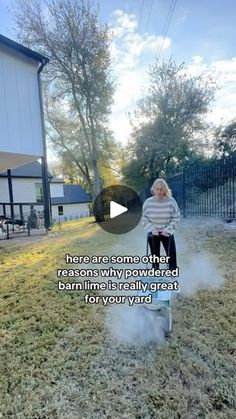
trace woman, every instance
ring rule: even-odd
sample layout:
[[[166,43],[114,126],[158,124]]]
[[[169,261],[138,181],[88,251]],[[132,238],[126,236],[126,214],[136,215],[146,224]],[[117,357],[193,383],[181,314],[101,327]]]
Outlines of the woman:
[[[153,196],[144,201],[143,209],[142,223],[148,235],[148,241],[152,256],[153,255],[160,256],[160,245],[162,242],[167,256],[169,256],[169,269],[173,270],[177,268],[176,251],[175,240],[173,235],[176,225],[180,218],[180,212],[177,204],[172,195],[167,183],[164,179],[159,178],[154,181],[151,190]],[[154,269],[159,269],[159,263],[153,263]]]

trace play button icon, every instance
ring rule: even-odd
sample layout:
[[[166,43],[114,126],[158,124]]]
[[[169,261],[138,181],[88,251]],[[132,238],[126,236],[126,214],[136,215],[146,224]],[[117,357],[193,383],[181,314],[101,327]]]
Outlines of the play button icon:
[[[125,207],[113,201],[110,201],[110,218],[112,219],[128,211],[128,208]]]
[[[140,221],[142,213],[142,203],[137,193],[132,188],[122,185],[115,185],[103,189],[101,193],[96,198],[94,204],[94,212],[95,218],[101,228],[106,231],[113,234],[123,234],[132,230]]]

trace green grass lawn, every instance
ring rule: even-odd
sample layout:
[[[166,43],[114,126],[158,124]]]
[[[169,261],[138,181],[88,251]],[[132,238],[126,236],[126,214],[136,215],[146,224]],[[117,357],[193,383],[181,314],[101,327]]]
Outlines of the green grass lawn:
[[[158,348],[153,344],[138,348],[122,344],[109,342],[104,326],[105,308],[101,305],[86,305],[83,301],[84,292],[58,292],[56,270],[66,266],[64,259],[65,253],[81,255],[106,254],[117,238],[101,230],[90,219],[65,223],[61,230],[42,242],[20,248],[0,249],[0,308],[1,318],[0,341],[0,417],[7,418],[137,418],[184,419],[207,418],[235,418],[235,280],[230,269],[225,275],[226,280],[221,290],[210,291],[201,290],[194,297],[181,299],[173,309],[174,329],[168,345]],[[221,237],[221,245],[229,260],[233,260],[235,241]],[[219,253],[217,234],[206,244]],[[220,255],[223,265],[227,268],[227,259]],[[152,363],[144,362],[152,354]]]

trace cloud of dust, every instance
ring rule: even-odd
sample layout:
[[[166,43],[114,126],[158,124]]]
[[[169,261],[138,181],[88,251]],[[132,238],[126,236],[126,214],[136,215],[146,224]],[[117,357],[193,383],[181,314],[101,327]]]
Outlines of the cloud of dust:
[[[130,306],[126,304],[124,305],[112,305],[107,312],[106,321],[106,326],[112,337],[122,343],[137,345],[143,345],[150,342],[155,342],[160,344],[165,342],[163,317],[159,316],[157,311],[147,309],[142,306],[144,305],[136,305]]]
[[[219,288],[222,284],[224,280],[223,276],[220,271],[217,262],[212,254],[208,254],[204,253],[191,256],[187,262],[185,261],[182,265],[180,262],[179,272],[179,276],[178,280],[181,294],[185,296],[191,296],[196,293],[198,289],[205,288],[210,289]]]
[[[138,345],[143,345],[150,342],[154,342],[161,344],[165,341],[164,328],[164,320],[159,311],[149,310],[140,305],[136,305],[130,306],[126,304],[124,305],[113,305],[108,309],[106,319],[106,326],[112,337],[122,343]],[[180,263],[179,270],[180,275],[178,279],[179,285],[180,295],[187,296],[193,296],[200,288],[211,289],[219,288],[222,284],[224,279],[221,273],[214,255],[205,253],[203,254],[199,253],[192,256]],[[173,298],[172,302],[174,302],[176,295],[173,291]],[[168,277],[167,282],[172,280]]]

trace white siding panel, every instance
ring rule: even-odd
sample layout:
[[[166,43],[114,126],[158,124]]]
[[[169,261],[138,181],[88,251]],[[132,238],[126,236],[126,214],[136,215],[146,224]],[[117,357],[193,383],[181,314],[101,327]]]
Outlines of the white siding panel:
[[[37,65],[28,62],[0,50],[0,124],[1,128],[0,137],[0,151],[39,156],[43,156],[43,143],[41,121],[37,74]]]
[[[41,179],[30,179],[18,178],[20,179],[15,178],[12,182],[13,186],[13,194],[14,202],[36,202],[36,192],[35,183],[42,183]]]
[[[80,204],[63,204],[63,216],[58,217],[58,206],[60,205],[52,205],[52,218],[58,220],[59,218],[63,221],[66,216],[68,220],[71,216],[73,219],[77,216],[78,218],[83,217],[88,217],[89,215],[89,211],[88,204],[86,203],[82,203]]]
[[[36,190],[35,183],[42,183],[42,179],[38,178],[12,178],[13,195],[13,199],[15,203],[36,203]],[[0,178],[0,202],[9,202],[8,183],[7,178]]]
[[[4,142],[5,144],[8,140],[8,149],[10,146],[10,136],[9,131],[10,127],[6,103],[7,103],[7,93],[5,83],[5,74],[4,61],[1,52],[0,53],[0,124],[1,128],[0,137],[0,149],[2,149]]]
[[[50,183],[50,190],[51,196],[52,198],[57,197],[64,197],[63,182],[62,184],[58,183]]]
[[[3,178],[0,178],[0,203],[3,202],[9,202],[9,198],[8,183],[7,179]]]

